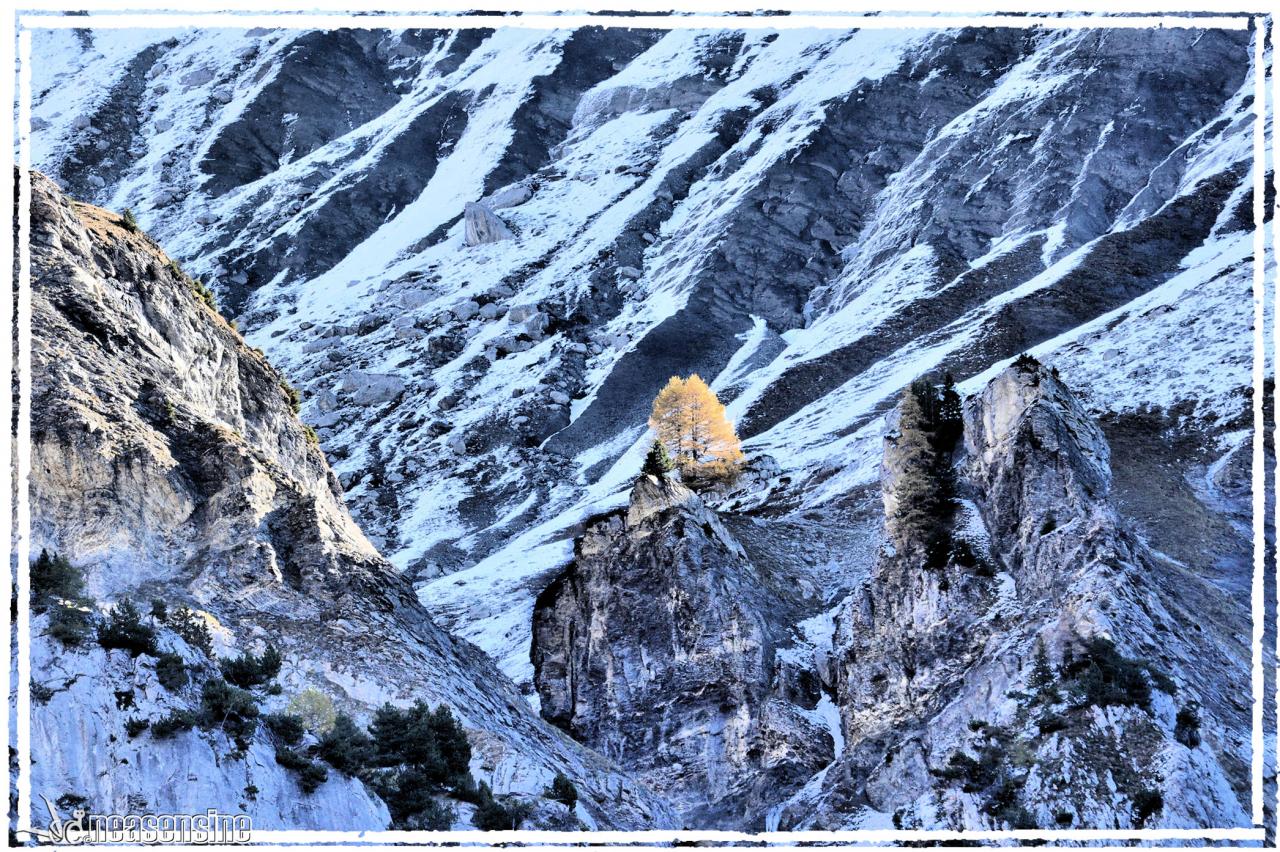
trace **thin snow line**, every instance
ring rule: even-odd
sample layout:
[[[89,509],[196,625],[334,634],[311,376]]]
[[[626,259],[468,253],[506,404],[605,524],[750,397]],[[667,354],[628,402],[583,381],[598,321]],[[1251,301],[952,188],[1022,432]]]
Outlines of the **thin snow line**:
[[[1254,336],[1253,388],[1254,439],[1252,465],[1254,538],[1254,566],[1251,591],[1252,625],[1252,689],[1253,693],[1251,753],[1252,763],[1251,813],[1254,826],[1262,825],[1265,819],[1263,805],[1265,749],[1263,731],[1264,684],[1262,646],[1265,622],[1264,580],[1265,560],[1265,478],[1263,449],[1264,422],[1263,418],[1264,334],[1265,231],[1264,227],[1265,89],[1264,48],[1265,20],[1255,18],[1254,43],[1254,153],[1253,176],[1254,253],[1253,274]]]
[[[1275,110],[1280,97],[1280,81],[1275,72],[1276,50],[1276,39],[1280,34],[1280,24],[1273,19],[1271,29],[1271,57],[1272,99],[1270,104],[1271,116],[1273,188],[1280,188],[1280,176],[1275,174],[1275,166],[1280,160],[1280,139],[1277,135],[1275,124]],[[1273,296],[1272,359],[1276,378],[1280,379],[1280,324],[1276,321],[1280,314],[1280,282],[1273,273],[1272,280]],[[1280,221],[1276,220],[1273,213],[1271,252],[1274,270],[1280,270]],[[1280,440],[1280,406],[1273,392],[1272,408],[1273,424],[1273,448]],[[1276,730],[1280,732],[1280,669],[1276,669],[1274,686],[1276,703]],[[1277,626],[1280,627],[1280,570],[1275,574],[1277,610]],[[1272,495],[1280,494],[1280,462],[1275,466],[1274,481],[1276,487]],[[1273,498],[1276,523],[1280,529],[1280,501]],[[1280,667],[1280,629],[1276,637],[1275,659]],[[1280,766],[1280,737],[1276,737],[1276,760],[1273,766]],[[1276,787],[1276,812],[1280,814],[1280,785]],[[1263,220],[1258,218],[1257,206],[1255,206],[1255,223],[1261,229],[1265,228]],[[1255,550],[1266,552],[1265,542],[1255,541]]]
[[[0,600],[7,601],[13,598],[14,538],[14,490],[17,485],[13,470],[14,434],[9,422],[0,432],[0,465],[3,469],[4,487],[0,497],[0,509],[6,541],[6,570],[0,588]],[[3,375],[3,389],[0,410],[11,416],[14,402],[13,376],[15,340],[8,334],[14,323],[14,278],[6,273],[4,294],[0,295],[0,327],[6,328],[6,344],[0,352],[0,371]],[[3,635],[3,650],[0,654],[5,701],[0,702],[0,735],[5,755],[14,745],[10,737],[11,707],[8,698],[12,689],[12,634],[13,626],[10,606],[0,606],[0,631]],[[3,25],[3,67],[16,68],[16,15],[5,15]],[[5,151],[10,173],[17,164],[13,122],[5,122],[0,132],[0,145]],[[15,249],[12,222],[4,229],[3,246],[0,250],[0,268],[14,269]],[[0,202],[6,211],[15,211],[15,189],[13,181],[0,181]],[[15,76],[5,74],[1,96],[9,103],[15,103],[17,83]]]
[[[18,787],[17,832],[29,831],[31,824],[31,710],[30,706],[31,660],[30,635],[30,545],[31,523],[29,486],[31,466],[31,350],[32,338],[30,218],[31,192],[31,31],[19,32],[19,106],[18,121],[20,170],[18,212],[19,238],[19,278],[17,304],[17,327],[19,380],[17,496],[18,518],[17,567],[18,659],[16,708],[17,712]]]
[[[487,845],[510,843],[591,844],[701,842],[797,843],[890,842],[1009,839],[1055,841],[1134,840],[1143,841],[1204,839],[1249,841],[1265,838],[1265,828],[1238,827],[1210,829],[1040,829],[1018,830],[914,830],[880,829],[775,832],[767,835],[749,832],[708,830],[702,831],[665,830],[625,831],[449,831],[443,837],[422,831],[381,831],[345,832],[277,830],[254,831],[254,840],[299,843],[321,842],[338,834],[371,843],[418,844],[450,843],[454,844],[481,843]]]
[[[943,29],[977,27],[1068,29],[1130,29],[1175,28],[1246,30],[1251,19],[1241,16],[1204,16],[1066,17],[994,15],[986,16],[905,16],[759,15],[736,17],[717,15],[692,15],[676,17],[529,14],[504,17],[469,15],[342,15],[288,14],[284,15],[196,13],[113,14],[81,16],[23,15],[20,22],[24,28],[55,29],[111,29],[167,27],[309,29],[356,28],[371,29],[439,28],[446,21],[449,29],[491,29],[497,26],[531,29],[574,29],[590,26],[671,30],[712,28],[738,30],[843,29]]]

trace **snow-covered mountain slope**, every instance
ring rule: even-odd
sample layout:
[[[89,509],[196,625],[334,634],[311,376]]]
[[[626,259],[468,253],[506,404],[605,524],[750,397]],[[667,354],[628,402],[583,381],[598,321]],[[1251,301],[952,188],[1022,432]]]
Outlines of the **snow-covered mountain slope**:
[[[36,34],[35,162],[75,195],[115,209],[131,207],[164,248],[212,286],[223,308],[303,393],[302,418],[316,426],[354,516],[373,544],[412,580],[438,623],[481,647],[533,698],[530,646],[534,600],[573,557],[573,539],[588,518],[624,505],[647,444],[645,421],[654,392],[673,374],[702,373],[725,400],[743,435],[753,474],[716,506],[755,564],[778,564],[802,579],[803,619],[822,619],[868,575],[880,534],[877,481],[885,412],[911,378],[947,369],[974,392],[1025,349],[1056,366],[1116,446],[1114,499],[1150,544],[1237,595],[1248,586],[1247,475],[1251,343],[1253,32],[1201,29],[733,30],[700,31],[597,28],[555,32],[501,27],[485,30],[345,31],[61,31]],[[793,653],[819,669],[827,649],[799,628],[793,609],[770,616],[795,634]],[[479,242],[479,220],[502,238]]]

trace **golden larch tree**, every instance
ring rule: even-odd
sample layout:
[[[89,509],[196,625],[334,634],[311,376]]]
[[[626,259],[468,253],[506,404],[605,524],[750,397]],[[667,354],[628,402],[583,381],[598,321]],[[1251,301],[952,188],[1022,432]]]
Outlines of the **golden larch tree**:
[[[730,478],[738,472],[743,460],[740,442],[722,404],[711,389],[696,373],[684,379],[674,375],[655,398],[649,424],[668,451],[684,478],[692,480]]]

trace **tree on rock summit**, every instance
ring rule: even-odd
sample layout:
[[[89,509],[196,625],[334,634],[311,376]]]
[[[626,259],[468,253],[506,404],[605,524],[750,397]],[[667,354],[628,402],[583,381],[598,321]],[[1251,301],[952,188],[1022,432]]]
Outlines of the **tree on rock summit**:
[[[736,476],[743,462],[740,442],[722,404],[711,389],[696,373],[685,379],[674,375],[655,398],[649,422],[659,441],[673,458],[675,466],[687,482],[727,480]]]
[[[661,479],[675,469],[675,464],[662,441],[655,439],[644,461],[642,468],[642,474],[654,476]]]

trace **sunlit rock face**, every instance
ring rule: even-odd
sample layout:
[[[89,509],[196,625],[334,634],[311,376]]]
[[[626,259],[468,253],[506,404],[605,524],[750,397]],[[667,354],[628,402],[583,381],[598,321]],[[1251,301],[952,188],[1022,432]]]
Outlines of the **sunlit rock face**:
[[[70,201],[44,176],[33,177],[32,514],[35,552],[48,547],[84,569],[90,593],[101,601],[167,602],[194,608],[216,627],[220,654],[275,644],[288,660],[273,711],[306,686],[318,687],[360,720],[386,701],[447,703],[473,732],[476,773],[498,789],[538,794],[559,771],[579,784],[586,820],[621,826],[665,824],[666,805],[542,722],[510,682],[480,651],[438,628],[405,581],[376,551],[351,518],[319,445],[293,413],[285,380],[217,314],[147,236],[123,228],[115,214]],[[127,718],[150,719],[201,699],[193,682],[184,695],[165,696],[143,657],[132,661],[121,651],[67,651],[36,624],[42,666],[34,676],[54,696],[35,710],[36,791],[54,801],[71,793],[101,808],[129,799],[224,808],[250,801],[267,827],[386,828],[387,809],[360,784],[333,771],[319,799],[302,798],[261,737],[238,766],[226,735],[190,733],[158,744],[125,736]],[[145,696],[127,705],[106,706],[120,690]],[[172,774],[189,765],[188,782]]]

